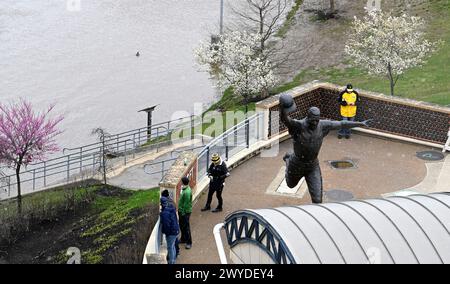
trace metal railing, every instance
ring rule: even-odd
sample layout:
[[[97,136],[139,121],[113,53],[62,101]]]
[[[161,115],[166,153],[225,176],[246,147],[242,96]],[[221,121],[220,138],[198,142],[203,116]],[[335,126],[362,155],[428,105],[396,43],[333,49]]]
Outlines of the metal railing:
[[[161,174],[161,181],[164,176],[166,172],[170,169],[170,167],[177,158],[171,158],[169,159],[168,159],[151,163],[148,163],[144,165],[144,172],[149,175],[152,175]]]
[[[116,164],[123,163],[126,165],[127,159],[131,156],[134,158],[137,153],[155,149],[158,151],[160,147],[182,139],[171,139],[171,135],[174,131],[191,130],[191,139],[194,135],[194,128],[198,123],[198,117],[192,115],[174,120],[159,123],[152,126],[151,128],[145,127],[127,131],[117,134],[110,135],[102,141],[74,148],[63,148],[63,156],[37,163],[29,164],[25,170],[20,173],[21,181],[22,194],[44,189],[52,185],[68,183],[76,179],[82,179],[94,176],[99,172],[103,155],[103,148],[110,163]],[[17,184],[15,174],[0,176],[0,200],[11,198],[17,196]]]
[[[163,160],[144,164],[144,172],[149,175],[151,176],[155,175],[160,174],[160,181],[163,179],[166,173],[170,168],[171,166],[178,157],[181,152],[186,151],[194,151],[198,149],[206,147],[203,145],[199,146],[196,146],[188,149],[182,150],[172,150],[170,153],[171,158],[170,158]],[[154,186],[159,186],[159,181],[158,183],[158,184]],[[174,154],[175,152],[175,156],[174,158]]]
[[[255,143],[259,141],[263,138],[263,113],[258,113],[251,116],[228,130],[208,143],[199,154],[198,159],[198,179],[200,179],[207,175],[208,166],[210,161],[210,158],[213,153],[217,153],[226,161],[242,150],[248,148]]]
[[[0,187],[4,188],[2,190],[4,192],[8,192],[8,189],[10,189],[11,177],[12,176],[7,176],[0,168]],[[1,191],[0,192],[1,194]]]

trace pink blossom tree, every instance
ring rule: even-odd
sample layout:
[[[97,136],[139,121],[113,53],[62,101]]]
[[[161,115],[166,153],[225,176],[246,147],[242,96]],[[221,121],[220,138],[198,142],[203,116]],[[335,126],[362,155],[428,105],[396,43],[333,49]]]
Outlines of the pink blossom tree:
[[[18,102],[7,105],[0,103],[0,162],[14,169],[16,174],[18,194],[18,204],[19,214],[21,211],[21,187],[20,174],[21,168],[26,166],[33,162],[43,160],[46,154],[58,151],[59,149],[54,138],[62,132],[57,130],[57,126],[62,120],[64,116],[59,116],[55,118],[49,117],[49,113],[53,110],[54,105],[49,106],[47,110],[39,113],[34,111],[31,104],[23,99]]]

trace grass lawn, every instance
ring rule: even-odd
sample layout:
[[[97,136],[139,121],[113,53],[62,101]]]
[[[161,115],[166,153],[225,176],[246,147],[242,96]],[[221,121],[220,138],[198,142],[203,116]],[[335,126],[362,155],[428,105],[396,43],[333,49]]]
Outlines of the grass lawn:
[[[53,213],[50,211],[66,210],[64,209],[70,210],[72,205],[88,202],[91,198],[93,194],[98,188],[98,186],[85,186],[72,189],[62,187],[28,194],[22,196],[22,211],[24,216],[25,216],[39,210],[41,214],[48,212],[49,215]],[[9,200],[0,201],[0,221],[10,217],[14,217],[18,215],[17,207],[17,203],[16,199],[7,199]],[[51,218],[50,215],[44,217],[47,218]]]
[[[194,126],[192,130],[190,118],[188,121],[182,122],[177,125],[176,129],[172,134],[158,137],[148,141],[143,147],[146,146],[170,140],[171,135],[176,135],[173,137],[178,137],[182,134],[183,136],[188,135],[189,138],[191,133],[207,135],[207,136],[216,137],[235,125],[241,122],[245,119],[245,106],[234,97],[233,96],[231,88],[228,88],[224,93],[221,99],[210,107],[201,116],[203,121],[200,121],[199,117],[195,117]],[[255,111],[255,103],[248,103],[248,111],[251,112]],[[227,112],[231,112],[235,114],[239,112],[241,113],[239,115],[227,114]],[[232,119],[234,121],[226,121]]]
[[[294,4],[289,12],[287,13],[286,18],[283,24],[277,32],[275,36],[283,38],[289,30],[294,20],[295,16],[298,11],[300,7],[303,2],[303,0],[295,0]]]
[[[444,0],[430,1],[427,6],[422,8],[432,15],[431,20],[428,21],[427,32],[428,38],[433,41],[442,40],[443,44],[439,46],[438,51],[428,58],[427,63],[421,67],[411,69],[401,76],[395,88],[395,92],[397,96],[444,105],[450,105],[450,1]],[[308,69],[301,72],[290,82],[284,84],[274,89],[271,93],[276,94],[313,80],[319,80],[344,85],[348,83],[352,83],[354,87],[386,94],[390,94],[389,79],[385,78],[374,77],[367,75],[365,71],[352,67],[342,69],[330,68],[315,70]]]
[[[196,117],[194,121],[194,128],[191,127],[191,121],[188,117],[187,120],[176,125],[176,130],[169,134],[150,139],[140,147],[144,147],[170,141],[172,137],[186,137],[187,134],[190,138],[191,133],[207,135],[208,136],[215,137],[221,134],[233,126],[241,122],[245,119],[245,106],[241,103],[233,96],[231,88],[228,88],[224,93],[221,99],[210,107],[201,116],[203,121],[200,121],[199,117]],[[227,111],[230,111],[236,113],[241,111],[241,115],[235,115],[233,122],[227,122]],[[255,103],[248,103],[248,111],[251,112],[255,111]],[[216,124],[220,124],[222,126],[217,128],[222,130],[216,131],[212,129],[216,129]]]
[[[159,136],[155,138],[150,139],[144,144],[140,147],[145,147],[158,144],[161,143],[166,142],[170,140],[170,135],[162,135],[164,136]]]
[[[150,204],[158,205],[159,201],[159,188],[143,191],[137,191],[119,190],[119,194],[114,194],[111,196],[99,196],[90,206],[90,211],[92,214],[90,218],[82,220],[78,223],[82,229],[79,233],[78,238],[82,239],[91,240],[91,244],[82,253],[82,259],[84,259],[84,263],[102,263],[105,255],[112,248],[119,243],[121,239],[125,238],[132,233],[133,227],[147,215],[138,213],[143,209]],[[66,260],[64,255],[65,251],[62,250],[57,261],[64,263]]]

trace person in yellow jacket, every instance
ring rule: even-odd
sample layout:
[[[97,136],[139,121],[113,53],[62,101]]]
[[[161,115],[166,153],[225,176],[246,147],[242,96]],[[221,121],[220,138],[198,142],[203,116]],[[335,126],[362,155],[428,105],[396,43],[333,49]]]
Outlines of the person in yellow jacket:
[[[351,84],[346,85],[346,89],[339,94],[339,98],[338,100],[340,104],[340,113],[342,120],[347,121],[355,121],[357,110],[357,105],[360,100],[359,95],[353,88]],[[338,133],[338,138],[340,139],[344,137],[349,140],[351,133],[351,129],[347,128],[342,128]]]

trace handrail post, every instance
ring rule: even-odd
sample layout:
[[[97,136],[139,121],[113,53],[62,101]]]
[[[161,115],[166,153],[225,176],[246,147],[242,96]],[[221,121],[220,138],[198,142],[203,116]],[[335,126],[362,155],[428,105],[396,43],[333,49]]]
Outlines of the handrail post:
[[[237,130],[237,126],[235,125],[233,129],[234,135],[234,146],[236,147],[238,146],[238,142],[237,135],[238,137],[237,133],[238,135]]]
[[[127,159],[126,158],[127,154],[126,150],[127,152],[126,148],[127,150],[127,140],[125,140],[124,143],[125,143],[124,150],[124,165],[128,164],[127,163]]]
[[[194,115],[191,115],[191,140],[193,140],[195,135],[194,124]]]
[[[260,137],[259,133],[260,129],[260,115],[258,112],[256,119],[256,140],[259,141]]]
[[[80,174],[82,171],[82,164],[83,158],[82,157],[83,153],[82,149],[84,148],[82,147],[80,147],[80,157],[79,155],[80,161]]]
[[[68,155],[67,158],[68,158],[67,161],[67,182],[69,182],[70,168],[70,155]]]
[[[157,131],[156,142],[156,149],[157,147],[156,152],[158,152],[159,148],[159,141],[158,143],[159,137],[159,127],[157,127]]]
[[[209,167],[208,166],[210,158],[210,148],[208,145],[206,155],[206,166],[207,172]]]
[[[93,164],[92,162],[93,170],[93,174],[95,171],[95,154],[94,152],[92,159],[93,157]]]
[[[33,169],[33,192],[35,189],[35,169]]]
[[[224,138],[223,141],[225,148],[225,157],[227,162],[229,158],[229,147],[227,141],[227,135],[224,135],[223,138]]]
[[[135,157],[136,150],[137,146],[136,148],[136,142],[135,140],[136,136],[134,132],[133,137],[133,160]]]
[[[44,180],[44,187],[46,187],[46,163],[44,160],[44,178],[43,176]]]
[[[245,121],[246,137],[246,148],[249,148],[249,143],[250,145],[249,141],[250,137],[249,138],[250,134],[249,127],[249,121],[247,117]]]

